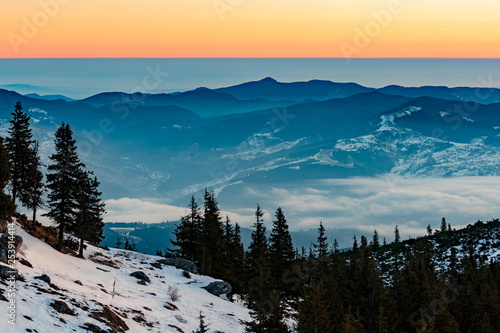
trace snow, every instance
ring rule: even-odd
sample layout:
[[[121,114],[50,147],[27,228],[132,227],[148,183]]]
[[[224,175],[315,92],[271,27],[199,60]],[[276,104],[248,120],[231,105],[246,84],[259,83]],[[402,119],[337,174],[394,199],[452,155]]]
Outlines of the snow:
[[[27,233],[17,224],[15,233],[23,238],[23,244],[17,259],[24,258],[32,264],[33,269],[16,262],[16,267],[25,280],[16,282],[18,291],[16,298],[17,310],[16,326],[8,326],[8,332],[26,332],[26,329],[35,329],[39,332],[86,332],[81,326],[88,322],[107,330],[107,325],[89,316],[91,310],[100,310],[104,304],[117,313],[127,313],[127,318],[122,318],[129,328],[129,332],[177,332],[170,325],[177,326],[185,332],[190,332],[196,329],[199,323],[198,318],[200,311],[206,316],[205,321],[210,324],[210,331],[233,332],[243,332],[244,328],[241,322],[250,320],[249,312],[247,308],[212,295],[202,288],[215,280],[209,277],[192,274],[190,279],[184,277],[181,270],[168,266],[162,266],[161,270],[150,265],[162,258],[118,249],[105,250],[89,245],[84,253],[87,259],[82,259],[58,252],[48,245]],[[167,295],[167,286],[177,286],[182,297],[174,303],[178,307],[178,311],[171,311],[163,307],[170,299]],[[76,312],[77,316],[73,316],[57,313],[49,304],[55,300],[62,300]],[[47,273],[53,284],[60,288],[62,296],[41,292],[36,287],[52,290],[45,282],[33,278]],[[138,284],[137,279],[129,274],[139,270],[143,271],[150,279],[152,283],[144,286]],[[109,258],[118,264],[118,269],[91,261],[90,256]],[[1,330],[5,333],[8,303],[0,302]],[[138,314],[132,311],[141,311],[147,323],[151,323],[153,328],[132,319]],[[113,284],[116,278],[116,296],[112,297]],[[90,309],[86,312],[73,304],[86,306]],[[67,323],[61,322],[59,318],[63,318]],[[78,279],[82,285],[75,283]]]

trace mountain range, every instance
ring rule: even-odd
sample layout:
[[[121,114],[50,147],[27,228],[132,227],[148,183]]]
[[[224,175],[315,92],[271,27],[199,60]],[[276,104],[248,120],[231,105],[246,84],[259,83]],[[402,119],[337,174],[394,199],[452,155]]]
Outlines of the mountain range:
[[[408,177],[500,176],[498,161],[500,157],[500,90],[492,88],[446,87],[429,86],[413,88],[392,86],[376,89],[355,84],[315,80],[305,82],[281,83],[269,77],[261,80],[217,89],[200,88],[190,91],[166,94],[106,92],[81,100],[55,99],[0,90],[0,135],[5,137],[14,104],[19,100],[32,119],[35,138],[40,141],[40,150],[45,166],[49,163],[48,157],[53,149],[53,134],[63,120],[73,127],[82,159],[99,177],[104,199],[133,198],[155,198],[183,208],[191,195],[198,195],[206,188],[214,190],[229,207],[254,207],[257,199],[248,199],[250,194],[267,191],[276,186],[299,189],[303,193],[314,181],[385,175]]]

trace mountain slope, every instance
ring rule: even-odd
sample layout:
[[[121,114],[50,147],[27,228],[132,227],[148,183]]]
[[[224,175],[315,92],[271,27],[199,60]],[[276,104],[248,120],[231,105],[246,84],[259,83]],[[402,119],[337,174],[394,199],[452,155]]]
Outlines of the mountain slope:
[[[191,332],[197,328],[200,311],[205,315],[211,329],[223,332],[243,332],[241,321],[249,321],[248,309],[236,304],[210,294],[202,288],[215,280],[208,277],[192,274],[191,278],[184,277],[182,271],[170,266],[153,266],[161,257],[150,256],[128,251],[115,249],[106,250],[88,245],[84,255],[89,259],[83,260],[68,254],[61,254],[40,240],[30,235],[17,224],[15,233],[22,237],[24,241],[18,257],[30,263],[32,268],[17,263],[16,267],[25,281],[17,281],[17,324],[10,332],[41,332],[70,331],[83,332],[88,323],[107,331],[116,331],[143,332],[177,332],[177,327],[185,332]],[[57,301],[63,301],[76,315],[58,313],[50,304],[57,304]],[[139,280],[129,274],[136,271],[143,271],[152,281],[144,285],[137,284]],[[168,285],[178,287],[181,297],[178,301],[172,302],[167,294]],[[4,297],[8,297],[6,282],[0,282],[0,290]],[[43,281],[34,278],[43,274],[50,277],[50,285]],[[1,305],[0,314],[3,318],[7,317],[8,307]],[[169,302],[174,304],[179,310],[170,310],[164,307]],[[115,280],[116,286],[114,298],[112,293]],[[0,303],[6,305],[3,299]]]

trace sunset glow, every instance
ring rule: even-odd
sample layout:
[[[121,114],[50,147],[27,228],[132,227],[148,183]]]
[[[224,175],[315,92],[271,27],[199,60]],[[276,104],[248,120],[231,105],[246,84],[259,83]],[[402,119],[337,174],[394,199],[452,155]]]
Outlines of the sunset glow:
[[[205,0],[195,1],[149,0],[140,2],[129,0],[28,0],[20,2],[12,0],[2,4],[0,58],[67,57],[71,58],[102,57],[271,57],[347,57],[356,58],[389,57],[417,58],[421,57],[444,58],[500,58],[500,20],[497,15],[500,11],[500,2],[493,0],[440,1],[370,0],[345,1],[323,0]]]

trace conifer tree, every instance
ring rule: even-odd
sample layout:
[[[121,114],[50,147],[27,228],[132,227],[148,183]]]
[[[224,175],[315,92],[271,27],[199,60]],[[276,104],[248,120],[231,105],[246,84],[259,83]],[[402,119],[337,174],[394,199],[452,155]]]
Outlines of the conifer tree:
[[[255,273],[249,283],[248,305],[251,310],[250,314],[253,320],[246,325],[246,332],[251,333],[271,332],[275,333],[285,333],[289,332],[288,328],[283,321],[284,317],[284,309],[274,283],[269,265],[265,257],[260,256],[256,261],[253,268]]]
[[[202,313],[200,310],[199,321],[199,325],[197,330],[192,333],[207,333],[209,332],[208,327],[210,325],[206,324],[205,323],[205,317]]]
[[[322,223],[322,221],[320,221],[320,225],[318,229],[318,232],[317,243],[314,243],[313,246],[318,257],[319,258],[327,256],[329,245],[327,242],[327,238],[325,235],[325,229]]]
[[[170,241],[172,244],[178,248],[173,251],[181,257],[195,262],[199,266],[201,262],[200,249],[202,220],[203,218],[200,209],[196,201],[194,196],[192,196],[188,207],[189,213],[181,218],[181,222],[176,227],[174,231],[175,240]]]
[[[378,251],[378,250],[380,247],[379,238],[377,230],[374,230],[374,232],[372,240],[372,247],[374,252]]]
[[[98,189],[99,183],[96,177],[92,177],[94,173],[83,170],[80,170],[78,178],[78,184],[76,200],[77,206],[74,225],[71,227],[71,231],[80,239],[79,257],[83,258],[84,240],[96,243],[99,243],[103,238],[103,229],[104,225],[102,215],[104,212],[104,204],[101,199],[101,193]]]
[[[55,153],[49,157],[53,163],[48,167],[49,173],[47,176],[48,185],[47,186],[50,191],[48,197],[49,212],[44,214],[54,221],[59,231],[57,250],[61,251],[65,231],[70,231],[73,226],[78,207],[76,199],[77,191],[79,184],[79,175],[82,165],[79,159],[76,149],[76,144],[71,127],[63,122],[56,132],[55,137]]]
[[[395,239],[394,243],[397,244],[401,243],[400,242],[400,234],[398,226],[396,224],[395,231]]]
[[[43,206],[44,202],[42,196],[44,191],[43,174],[41,170],[42,165],[38,153],[38,143],[36,140],[33,145],[30,149],[29,166],[29,172],[28,177],[26,180],[29,189],[30,195],[27,202],[23,203],[26,208],[31,209],[33,213],[32,218],[33,225],[36,223],[36,217],[37,209]]]
[[[257,259],[261,258],[267,258],[268,254],[268,245],[266,233],[266,228],[263,222],[262,218],[264,214],[259,205],[257,205],[257,209],[255,213],[256,221],[253,226],[254,229],[251,236],[251,242],[248,249],[247,256],[249,266],[252,266]]]
[[[15,210],[15,206],[13,202],[11,197],[4,192],[6,185],[10,178],[10,174],[11,166],[10,157],[8,153],[3,144],[3,138],[0,137],[0,221],[12,215]]]
[[[448,227],[445,217],[443,217],[441,222],[440,231],[443,232],[447,231],[447,225]]]
[[[307,333],[311,332],[320,333],[327,333],[334,332],[334,326],[332,320],[331,306],[327,291],[322,281],[316,282],[314,279],[305,290],[305,295],[299,304],[298,321],[297,331],[300,333]]]
[[[217,201],[213,192],[209,192],[205,188],[204,201],[204,215],[202,223],[201,248],[202,252],[201,265],[202,274],[204,274],[215,277],[222,277],[224,269],[224,264],[222,256],[224,251],[223,230],[223,225]]]
[[[9,121],[11,125],[8,131],[9,136],[6,139],[5,145],[12,161],[11,168],[11,173],[12,199],[15,205],[16,199],[20,198],[23,204],[29,201],[30,196],[29,185],[26,181],[29,177],[30,172],[29,168],[31,152],[30,147],[32,143],[32,136],[31,129],[29,124],[30,118],[23,110],[21,102],[17,102],[13,113],[12,114],[13,118]]]
[[[287,280],[285,275],[288,273],[293,272],[294,267],[295,253],[285,216],[281,208],[277,208],[275,215],[275,219],[273,222],[273,228],[269,240],[269,256],[271,267],[271,271],[277,287],[278,292],[285,298],[292,296],[292,294],[287,287],[286,282]]]

